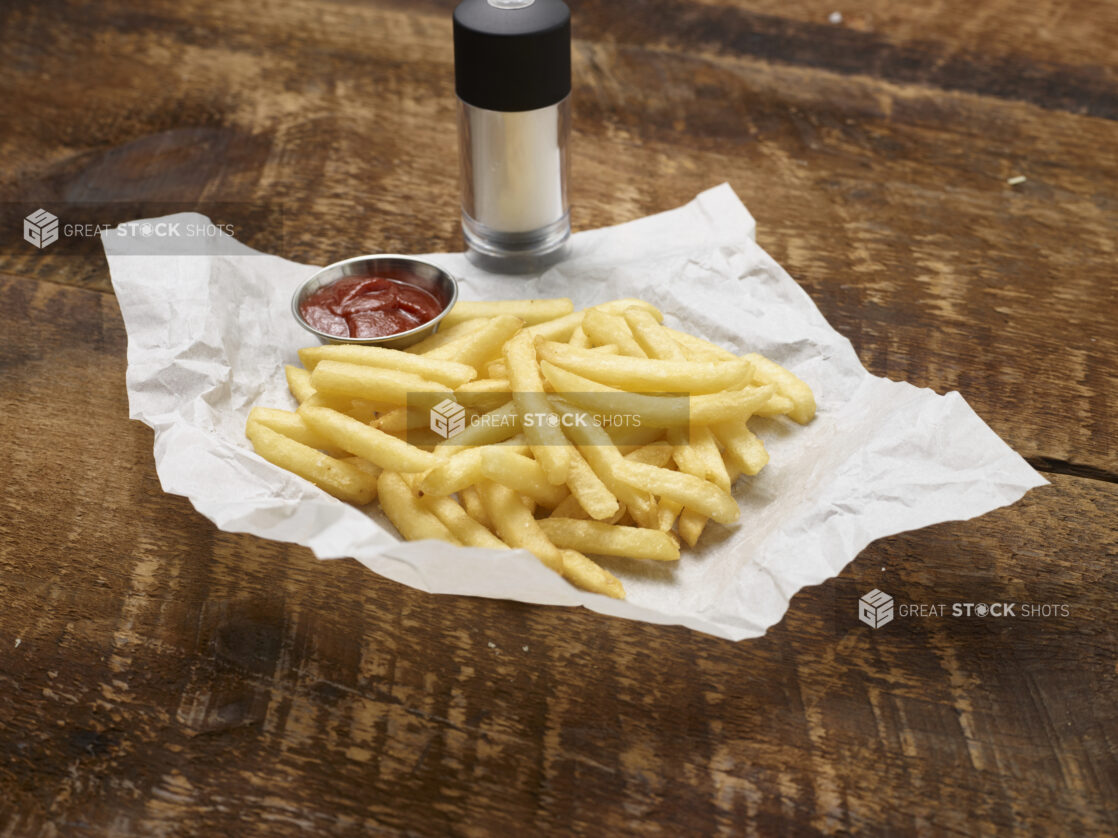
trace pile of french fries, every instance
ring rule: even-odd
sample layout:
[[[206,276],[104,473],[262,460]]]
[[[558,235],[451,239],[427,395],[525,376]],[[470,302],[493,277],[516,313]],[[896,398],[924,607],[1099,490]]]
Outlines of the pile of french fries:
[[[437,539],[466,547],[524,548],[577,587],[619,598],[625,596],[622,581],[585,554],[665,561],[680,559],[680,540],[694,547],[709,520],[728,525],[741,515],[730,488],[739,475],[755,475],[768,463],[768,453],[747,422],[753,416],[786,416],[803,425],[815,415],[815,399],[809,387],[789,371],[759,354],[739,356],[703,339],[664,326],[662,313],[645,301],[623,298],[576,312],[569,299],[460,302],[445,317],[440,332],[405,350],[355,345],[322,345],[299,350],[303,367],[286,367],[287,382],[300,407],[294,412],[256,406],[250,414],[245,432],[259,456],[308,480],[338,498],[362,506],[378,500],[386,516],[406,540]],[[449,400],[462,408],[459,433],[443,434],[431,422],[431,409]]]

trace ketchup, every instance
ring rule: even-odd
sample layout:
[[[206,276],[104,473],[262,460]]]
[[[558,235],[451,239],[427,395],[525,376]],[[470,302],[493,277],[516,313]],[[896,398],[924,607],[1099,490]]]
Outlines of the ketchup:
[[[432,294],[413,285],[380,276],[351,276],[342,278],[320,288],[300,304],[300,312],[307,323],[322,332],[337,337],[366,338],[383,337],[410,330],[429,321],[441,312],[442,306]]]

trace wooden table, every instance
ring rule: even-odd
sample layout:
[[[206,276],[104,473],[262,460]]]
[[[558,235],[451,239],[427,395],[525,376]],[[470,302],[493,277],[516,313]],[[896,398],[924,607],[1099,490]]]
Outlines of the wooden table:
[[[785,619],[761,640],[740,643],[563,609],[422,594],[378,578],[351,561],[317,562],[308,550],[218,531],[182,498],[163,494],[153,468],[151,431],[127,418],[124,331],[103,256],[8,242],[0,260],[0,414],[4,484],[0,523],[0,835],[548,834],[1113,834],[1118,828],[1118,643],[1114,628],[1118,502],[1118,123],[1118,7],[1104,0],[914,4],[875,0],[584,0],[575,6],[573,184],[575,229],[616,223],[680,204],[727,179],[759,220],[759,241],[796,277],[873,373],[964,395],[993,428],[1053,482],[1008,509],[875,542],[836,579],[797,594]],[[80,202],[217,202],[282,210],[282,225],[263,225],[247,243],[293,259],[321,264],[353,252],[459,250],[449,0],[278,3],[265,0],[7,3],[0,14],[0,200],[70,207]],[[1066,603],[1068,617],[899,619],[875,632],[853,619],[858,597],[876,586],[904,601]]]

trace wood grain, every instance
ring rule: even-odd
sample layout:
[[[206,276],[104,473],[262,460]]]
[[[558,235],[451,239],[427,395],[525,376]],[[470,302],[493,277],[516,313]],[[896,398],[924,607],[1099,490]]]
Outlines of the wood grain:
[[[803,284],[873,372],[938,390],[959,389],[990,424],[1039,467],[1112,478],[1118,471],[1115,300],[1113,231],[1118,225],[1118,124],[991,95],[976,96],[870,74],[849,75],[735,50],[732,29],[663,27],[655,33],[631,5],[590,3],[580,8],[581,32],[597,40],[577,40],[573,190],[576,227],[602,226],[675,206],[720,180],[729,180],[760,220],[760,242]],[[397,4],[302,6],[261,18],[255,5],[197,3],[149,7],[141,39],[136,16],[112,5],[75,7],[50,38],[32,6],[7,18],[13,54],[39,61],[50,83],[35,89],[36,107],[16,112],[27,74],[0,70],[0,108],[9,110],[0,146],[11,165],[1,195],[62,201],[116,201],[161,213],[165,202],[233,202],[222,217],[251,231],[249,244],[299,260],[323,263],[360,251],[418,252],[459,248],[452,79],[445,3],[422,4],[418,15]],[[75,258],[12,241],[3,265],[11,272],[107,290],[107,271],[96,247]],[[108,84],[87,92],[81,79],[86,66],[105,67]],[[144,104],[121,114],[119,84]],[[60,126],[58,115],[80,97],[84,108]],[[726,5],[720,13],[749,22],[754,13]],[[296,61],[290,56],[312,48],[324,60]],[[708,9],[689,7],[688,19],[706,20]],[[1118,32],[1103,15],[1098,33]],[[1029,179],[1015,188],[1005,181],[1018,173]],[[375,52],[368,51],[368,32],[378,32]],[[1069,410],[1077,422],[1058,421]]]
[[[1118,830],[1118,640],[1113,629],[1118,503],[1118,292],[1113,231],[1118,228],[1118,84],[1112,64],[1118,13],[1105,2],[901,4],[864,0],[841,5],[843,25],[826,22],[835,5],[814,0],[586,0],[575,5],[574,216],[578,229],[611,224],[678,205],[727,179],[759,220],[759,241],[797,278],[874,373],[963,394],[1000,435],[1049,474],[1054,484],[977,521],[946,524],[876,542],[836,579],[796,595],[786,619],[763,639],[741,644],[564,609],[422,594],[379,579],[352,561],[318,562],[305,549],[217,531],[182,499],[163,494],[152,466],[151,432],[126,418],[124,331],[98,249],[32,249],[7,229],[0,237],[0,453],[5,481],[0,508],[0,835],[369,833],[389,835],[592,834],[1112,834]],[[0,13],[0,201],[143,215],[143,207],[198,206],[242,226],[250,245],[318,264],[357,252],[459,249],[449,14],[454,2],[66,2],[6,4]],[[857,598],[875,586],[904,603],[1006,602],[1067,605],[1068,615],[1011,619],[903,617],[874,632],[855,620]]]
[[[0,820],[16,835],[97,823],[121,834],[172,831],[187,818],[192,832],[347,831],[493,834],[519,827],[627,834],[807,831],[1099,831],[1114,818],[1117,640],[1112,629],[1118,488],[1066,476],[1014,506],[965,524],[946,524],[876,543],[834,582],[798,594],[785,621],[760,641],[742,644],[570,610],[422,594],[377,578],[352,561],[318,562],[304,549],[216,531],[182,499],[162,494],[151,465],[151,432],[125,420],[123,328],[112,296],[10,277],[0,285],[0,316],[6,328],[30,321],[39,337],[34,347],[4,344],[3,417],[11,465],[2,505],[0,691],[11,711],[0,720]],[[909,602],[1003,601],[1067,604],[1070,616],[1013,621],[901,619],[875,632],[855,621],[857,598],[873,586]]]

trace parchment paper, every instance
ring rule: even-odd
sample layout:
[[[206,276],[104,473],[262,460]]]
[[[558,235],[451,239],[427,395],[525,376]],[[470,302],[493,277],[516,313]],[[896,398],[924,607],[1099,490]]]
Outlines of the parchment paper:
[[[366,514],[260,459],[243,436],[247,414],[254,405],[294,408],[282,370],[310,340],[288,312],[292,293],[317,268],[258,253],[222,234],[187,241],[102,233],[113,283],[127,327],[129,415],[155,429],[155,464],[164,490],[188,497],[196,509],[224,530],[306,545],[320,558],[354,557],[380,576],[429,592],[504,598],[549,605],[581,605],[597,612],[655,623],[676,624],[732,640],[759,636],[781,619],[796,591],[834,576],[875,538],[944,521],[970,518],[1018,500],[1028,489],[1047,483],[979,418],[957,392],[942,395],[868,374],[847,340],[830,327],[802,288],[754,242],[755,221],[725,183],[673,211],[573,236],[571,258],[538,278],[487,275],[458,254],[427,255],[460,279],[462,299],[568,296],[580,307],[622,296],[642,297],[665,311],[666,322],[740,352],[759,351],[793,370],[813,387],[818,403],[818,417],[806,428],[778,419],[751,421],[772,456],[759,477],[739,479],[734,492],[743,508],[741,523],[727,528],[710,523],[699,547],[675,563],[606,560],[627,586],[628,600],[618,601],[576,590],[525,552],[456,548],[436,541],[403,543],[379,513]],[[177,222],[202,227],[208,218],[182,213],[149,222]]]

